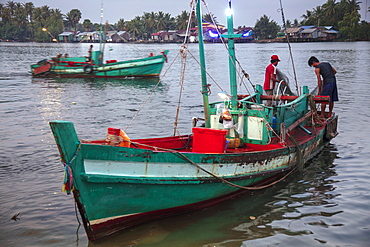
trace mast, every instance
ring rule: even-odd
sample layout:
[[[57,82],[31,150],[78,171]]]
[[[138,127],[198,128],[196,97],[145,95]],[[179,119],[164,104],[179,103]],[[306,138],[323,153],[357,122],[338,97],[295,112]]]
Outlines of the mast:
[[[99,49],[101,52],[100,56],[101,60],[100,60],[102,63],[103,59],[103,47],[102,49],[103,45],[102,43],[103,41],[103,23],[102,25],[103,21],[103,0],[101,0],[101,13],[100,18],[101,16],[100,25],[100,37],[99,42],[100,40],[100,45]]]
[[[231,108],[235,110],[236,108],[237,110],[237,83],[236,76],[235,61],[236,63],[235,53],[234,38],[241,36],[239,35],[235,36],[234,34],[233,21],[233,15],[231,5],[231,0],[228,0],[227,18],[227,22],[228,34],[224,36],[222,36],[228,38],[228,42],[229,64],[229,73],[230,83],[231,103]]]
[[[200,2],[202,0],[196,0],[196,12],[198,27],[198,39],[199,51],[201,68],[202,88],[203,101],[204,109],[205,127],[210,129],[209,108],[209,104],[208,93],[209,91],[207,82],[206,67],[204,49],[203,33],[202,22],[202,16]]]

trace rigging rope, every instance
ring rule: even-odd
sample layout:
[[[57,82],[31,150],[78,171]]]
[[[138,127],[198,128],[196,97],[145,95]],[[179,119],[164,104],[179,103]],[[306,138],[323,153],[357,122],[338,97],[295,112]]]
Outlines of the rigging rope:
[[[176,115],[174,123],[174,131],[173,135],[175,136],[178,131],[178,121],[180,109],[181,101],[182,97],[182,93],[184,89],[184,82],[186,65],[187,51],[187,46],[184,42],[180,49],[181,61],[181,65],[180,84],[179,82],[180,90],[179,95],[176,112]]]
[[[186,66],[186,61],[188,50],[188,45],[187,47],[188,41],[188,36],[190,36],[190,29],[191,21],[192,17],[195,12],[195,1],[190,2],[191,10],[189,16],[187,27],[183,44],[182,45],[178,54],[179,55],[181,56],[181,66],[180,81],[179,85],[180,87],[180,91],[177,106],[175,119],[174,124],[174,131],[173,136],[175,136],[177,132],[179,135],[178,126],[178,122],[180,111],[182,95],[182,93],[184,89],[185,72]]]
[[[286,26],[284,14],[282,4],[282,0],[280,0],[280,10],[282,15],[282,19],[283,23],[284,31],[287,41],[289,50],[290,56],[292,62],[294,77],[296,87],[297,95],[300,95],[298,83],[296,73],[294,61],[292,53],[292,51],[290,43],[289,36],[286,32]]]
[[[158,80],[157,84],[154,87],[151,91],[146,99],[142,104],[139,109],[132,118],[124,130],[126,132],[127,130],[130,126],[134,120],[138,115],[146,104],[149,99],[157,88],[161,82],[163,77],[165,76],[176,60],[178,58],[179,54],[177,54],[177,56],[175,58],[164,73],[163,74],[162,78]]]

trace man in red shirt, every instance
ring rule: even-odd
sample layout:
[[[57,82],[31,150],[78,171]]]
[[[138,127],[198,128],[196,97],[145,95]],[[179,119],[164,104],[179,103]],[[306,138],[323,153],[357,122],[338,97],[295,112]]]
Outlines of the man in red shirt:
[[[273,55],[272,54],[270,63],[271,62],[266,68],[264,84],[263,88],[265,91],[267,96],[268,95],[273,95],[273,90],[275,87],[276,82],[280,82],[279,81],[276,77],[277,71],[276,72],[276,67],[280,61],[279,57],[277,55]],[[267,106],[271,106],[272,104],[272,100],[267,100],[265,105]],[[285,83],[283,82],[282,82],[283,84]]]

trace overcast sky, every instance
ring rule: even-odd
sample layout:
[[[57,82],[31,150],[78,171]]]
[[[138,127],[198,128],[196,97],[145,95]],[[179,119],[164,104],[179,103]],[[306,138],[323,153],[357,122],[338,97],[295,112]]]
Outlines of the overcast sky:
[[[190,0],[103,0],[103,22],[116,23],[121,17],[126,21],[133,19],[136,16],[142,16],[144,12],[155,12],[162,11],[165,13],[169,13],[174,17],[178,15],[184,10],[189,11]],[[282,24],[281,14],[278,10],[280,7],[280,0],[233,0],[232,5],[234,12],[234,26],[254,26],[256,22],[261,16],[265,14],[280,25]],[[101,11],[102,0],[12,0],[16,2],[33,2],[36,8],[47,4],[51,8],[60,10],[64,14],[75,8],[80,10],[82,14],[81,22],[85,19],[89,19],[94,23],[101,23],[100,15]],[[302,20],[301,16],[306,13],[306,10],[311,10],[317,6],[324,4],[328,0],[282,0],[285,19],[293,21],[296,17],[300,21]],[[227,0],[206,0],[210,12],[214,14],[220,24],[226,24],[225,10],[227,6]],[[361,8],[360,12],[362,21],[366,17],[366,21],[370,21],[370,11],[365,15],[365,9],[370,6],[370,0],[361,0]],[[207,9],[203,8],[203,14],[208,13]],[[6,3],[8,0],[0,0],[1,3]]]

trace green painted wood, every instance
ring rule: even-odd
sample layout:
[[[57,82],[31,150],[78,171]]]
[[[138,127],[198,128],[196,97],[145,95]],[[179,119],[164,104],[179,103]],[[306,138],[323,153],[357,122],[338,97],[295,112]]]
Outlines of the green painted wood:
[[[198,42],[200,61],[201,66],[200,67],[201,72],[202,88],[203,105],[204,109],[205,127],[208,128],[210,127],[209,104],[208,92],[209,90],[207,81],[206,66],[204,49],[203,30],[203,24],[201,8],[200,4],[201,0],[197,0],[196,9],[196,15],[198,27]]]
[[[49,123],[53,133],[61,158],[64,163],[68,163],[72,158],[75,153],[80,142],[79,142],[74,126],[72,122],[59,120],[56,120]]]
[[[233,17],[231,5],[231,1],[229,1],[227,20],[228,34],[228,42],[229,64],[229,74],[230,82],[231,102],[231,109],[236,110],[238,105],[237,100],[237,90],[236,69],[236,65],[235,48],[233,35],[234,33],[233,21]]]
[[[55,77],[53,76],[64,77],[158,77],[161,72],[169,50],[165,50],[162,55],[155,56],[138,59],[134,59],[125,61],[121,61],[113,63],[101,64],[101,60],[96,64],[89,64],[86,57],[82,57],[60,58],[58,63],[55,65],[53,64],[48,72],[39,75],[35,74],[35,69],[39,68],[47,61],[31,65],[31,72],[34,76]],[[101,52],[99,51],[94,51],[92,55],[94,63],[96,59],[100,59]],[[91,72],[85,69],[87,66],[91,68]]]

